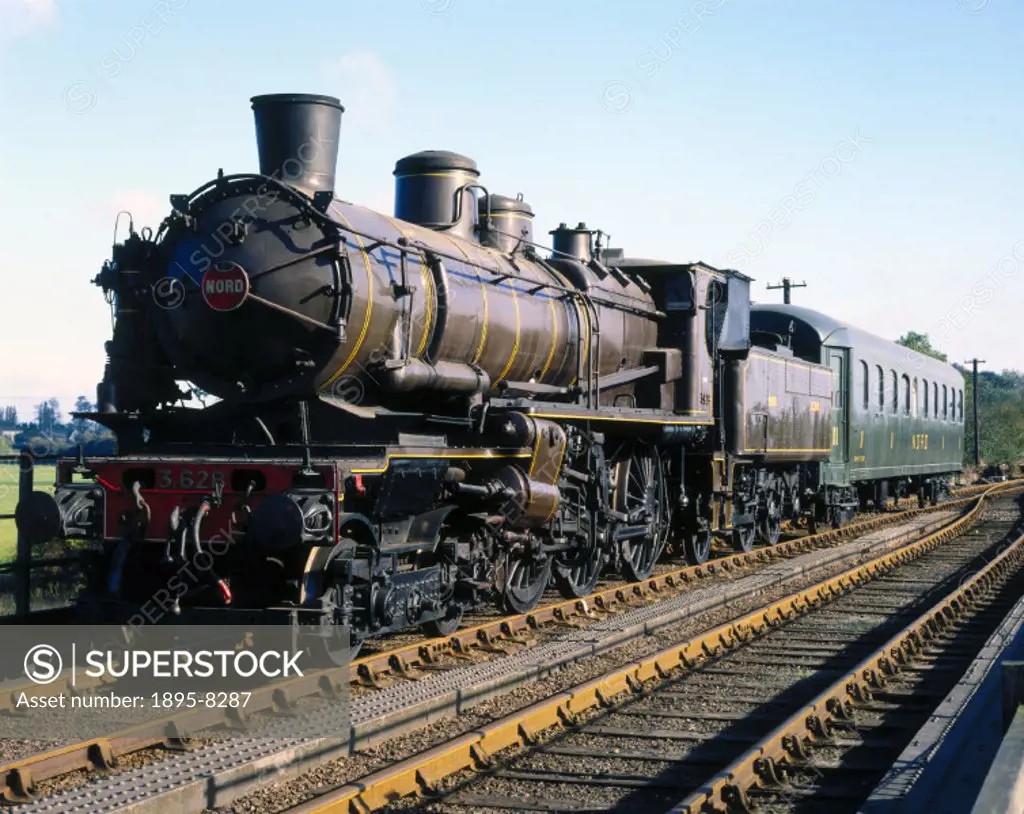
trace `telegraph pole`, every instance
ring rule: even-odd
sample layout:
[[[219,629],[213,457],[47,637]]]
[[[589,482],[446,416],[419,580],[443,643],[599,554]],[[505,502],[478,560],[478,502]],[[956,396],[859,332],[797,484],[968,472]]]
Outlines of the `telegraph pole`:
[[[985,360],[975,358],[964,363],[972,365],[972,390],[973,412],[973,430],[975,466],[980,467],[981,460],[980,451],[979,419],[978,408],[978,364],[985,364]]]
[[[781,288],[783,290],[784,304],[791,304],[791,289],[796,288],[807,287],[806,282],[797,283],[793,283],[789,277],[783,277],[781,284],[767,284],[767,290],[776,290]]]

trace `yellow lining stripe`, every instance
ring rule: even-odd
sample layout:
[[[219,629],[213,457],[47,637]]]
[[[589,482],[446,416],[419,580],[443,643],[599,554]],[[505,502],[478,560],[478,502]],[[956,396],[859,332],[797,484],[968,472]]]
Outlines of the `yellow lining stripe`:
[[[520,344],[521,326],[521,321],[519,304],[517,292],[514,288],[509,288],[511,295],[512,293],[515,315],[515,327],[516,335],[512,350],[508,361],[504,368],[494,382],[495,385],[506,377],[512,367],[517,356]]]
[[[416,177],[470,177],[475,178],[479,177],[479,173],[469,170],[456,170],[451,172],[427,173],[403,173],[397,176],[398,179]]]
[[[528,477],[532,479],[543,438],[543,434],[538,427],[537,429],[537,436],[532,453],[532,458],[528,473]]]
[[[553,360],[557,344],[558,338],[557,312],[554,298],[549,298],[549,303],[552,320],[552,341],[548,356],[538,378],[538,382],[542,382],[544,377],[547,373]]]
[[[353,233],[362,256],[367,275],[368,284],[367,289],[367,300],[363,323],[361,330],[354,347],[348,357],[338,370],[328,379],[324,383],[321,389],[332,383],[342,375],[358,354],[369,328],[372,315],[374,279],[370,261],[361,237]],[[352,226],[340,209],[335,212],[351,231]]]
[[[817,452],[824,453],[829,453],[832,448],[781,448],[771,447],[766,450],[759,448],[750,448],[748,447],[743,450],[748,453],[769,454],[767,453],[786,452],[809,453]]]
[[[485,284],[479,268],[462,245],[463,241],[452,236],[438,233],[438,237],[443,237],[462,255],[468,266],[472,270],[480,285],[483,308],[483,322],[481,330],[480,342],[471,363],[477,364],[482,355],[487,336],[489,317],[489,308],[486,283]]]
[[[417,256],[425,291],[426,301],[424,316],[424,331],[416,354],[417,358],[422,355],[425,349],[432,325],[432,312],[431,308],[434,297],[434,285],[433,280],[422,253]],[[383,213],[374,213],[385,219],[404,238],[409,239],[409,235],[402,228],[399,220]],[[408,320],[412,323],[414,316],[410,308]],[[411,323],[408,330],[412,331]]]
[[[515,219],[533,220],[534,216],[511,212],[492,212],[489,214],[493,218],[497,218],[501,217]],[[486,212],[483,212],[483,217],[486,217]]]
[[[558,476],[563,462],[568,439],[566,438],[563,443],[552,481],[553,483],[557,483]],[[559,506],[560,501],[556,500],[553,505],[551,511],[544,521],[545,522],[550,521]]]
[[[434,285],[432,277],[421,257],[420,264],[423,275],[426,297],[424,325],[423,334],[417,352],[417,356],[422,356],[425,349],[430,332],[432,320],[432,306],[435,298]],[[413,316],[410,312],[410,320]]]
[[[583,332],[583,357],[579,365],[585,369],[589,358],[591,326],[589,311],[585,304],[582,300],[574,298],[573,302],[579,317],[578,322],[581,332]],[[570,382],[569,387],[574,386],[577,382],[577,378],[575,375]],[[586,322],[586,329],[584,333],[583,324],[584,318]]]
[[[381,473],[387,471],[393,459],[444,459],[448,460],[461,459],[492,459],[499,460],[507,458],[530,458],[532,453],[514,453],[504,454],[487,452],[483,453],[466,453],[460,454],[454,453],[389,453],[386,457],[384,468],[351,469],[351,473],[365,474],[370,473]]]
[[[685,420],[620,417],[581,414],[539,413],[529,413],[535,417],[557,419],[599,421],[625,421],[637,423],[646,423],[676,425],[709,425],[713,423],[708,421],[691,421]]]
[[[476,364],[482,356],[487,336],[489,317],[489,308],[487,292],[487,288],[479,269],[472,265],[477,279],[480,285],[482,298],[483,310],[483,321],[479,345],[473,358],[471,363]]]
[[[558,283],[564,288],[569,291],[575,290],[566,278],[555,268],[549,267],[550,270]],[[563,308],[563,313],[567,314],[569,305],[578,311],[576,304],[578,299],[574,297],[569,298],[564,298],[559,300]],[[568,387],[574,386],[576,379],[574,376]],[[566,340],[568,340],[569,321],[567,316],[567,333]],[[549,300],[554,308],[555,296]],[[577,354],[579,351],[579,346],[577,343]],[[555,329],[557,332],[557,323]],[[560,366],[559,370],[563,370]]]

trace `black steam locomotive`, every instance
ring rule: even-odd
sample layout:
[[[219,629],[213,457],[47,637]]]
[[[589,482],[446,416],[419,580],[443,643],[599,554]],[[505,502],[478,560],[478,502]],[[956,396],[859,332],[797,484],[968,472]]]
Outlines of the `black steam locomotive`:
[[[949,454],[919,469],[894,439],[892,462],[857,479],[852,398],[856,346],[837,344],[825,317],[797,309],[751,309],[747,276],[705,265],[615,257],[585,225],[555,229],[549,251],[534,243],[530,205],[483,188],[475,162],[455,153],[428,150],[397,161],[394,217],[336,199],[334,181],[342,107],[334,97],[272,94],[253,98],[261,172],[218,176],[190,195],[171,195],[172,210],[157,232],[130,233],[95,281],[113,303],[116,321],[94,419],[117,433],[117,456],[61,462],[54,499],[38,494],[19,514],[22,529],[38,540],[61,534],[99,541],[81,606],[95,619],[115,619],[149,606],[148,619],[171,613],[202,621],[240,614],[249,620],[349,626],[356,638],[419,625],[432,636],[454,631],[466,609],[493,599],[508,613],[530,610],[551,582],[567,597],[585,596],[607,569],[634,581],[646,578],[666,548],[701,563],[718,535],[745,551],[758,539],[773,545],[786,515],[839,524],[864,500],[881,498],[878,482],[936,494],[959,463],[956,426],[948,424]],[[186,406],[189,384],[219,399],[203,409]]]

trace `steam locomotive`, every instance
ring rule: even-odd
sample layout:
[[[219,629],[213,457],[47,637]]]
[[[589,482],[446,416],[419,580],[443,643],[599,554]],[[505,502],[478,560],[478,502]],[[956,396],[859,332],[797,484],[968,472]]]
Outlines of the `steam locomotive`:
[[[602,232],[563,224],[553,231],[550,251],[535,243],[529,203],[485,189],[474,160],[446,151],[423,151],[397,161],[394,217],[337,199],[334,190],[342,107],[333,96],[279,94],[253,97],[260,173],[218,176],[189,195],[171,195],[172,210],[157,232],[131,230],[94,281],[113,305],[115,325],[93,419],[117,434],[117,456],[61,461],[54,497],[38,492],[19,511],[19,527],[34,540],[77,536],[98,542],[80,603],[90,619],[115,620],[148,605],[157,617],[347,626],[356,639],[415,626],[434,636],[453,632],[467,609],[494,600],[506,612],[527,612],[552,583],[567,598],[591,593],[603,571],[642,581],[665,552],[703,562],[717,536],[741,550],[777,542],[785,516],[838,525],[892,487],[936,498],[959,466],[962,430],[947,417],[940,456],[934,427],[906,424],[897,384],[898,415],[889,416],[883,380],[882,417],[853,410],[858,382],[850,373],[869,344],[872,366],[896,364],[896,347],[812,312],[790,307],[751,307],[748,276],[708,265],[630,258],[601,246]],[[915,355],[936,387],[962,390],[957,371]],[[214,405],[192,408],[191,389],[218,397]]]

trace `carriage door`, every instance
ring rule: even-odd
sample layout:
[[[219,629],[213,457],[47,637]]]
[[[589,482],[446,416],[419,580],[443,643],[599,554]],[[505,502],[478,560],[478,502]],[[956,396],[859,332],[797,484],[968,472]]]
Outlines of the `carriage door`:
[[[829,364],[832,371],[832,412],[831,463],[838,467],[843,465],[847,460],[848,414],[846,377],[847,373],[847,351],[844,349],[828,348]]]

